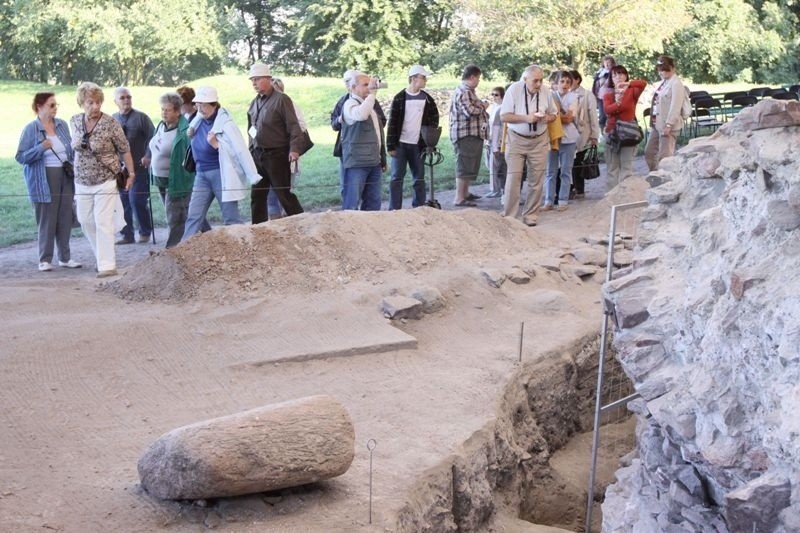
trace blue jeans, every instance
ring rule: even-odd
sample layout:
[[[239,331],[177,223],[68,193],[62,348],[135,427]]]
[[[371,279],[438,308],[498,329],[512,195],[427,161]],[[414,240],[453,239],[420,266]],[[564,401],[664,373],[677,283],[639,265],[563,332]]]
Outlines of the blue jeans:
[[[150,188],[149,176],[145,173],[140,175],[136,175],[134,181],[132,188],[127,191],[120,190],[119,192],[121,197],[126,225],[121,231],[122,236],[131,240],[134,238],[134,217],[139,228],[139,234],[144,237],[150,236],[152,232],[151,215],[149,208]]]
[[[382,172],[380,164],[369,167],[358,167],[345,169],[343,189],[343,199],[342,206],[343,210],[379,211],[381,207],[381,176]]]
[[[576,143],[566,144],[561,143],[558,151],[550,150],[548,154],[548,159],[545,183],[545,192],[544,205],[553,205],[555,196],[556,177],[560,166],[560,175],[561,181],[558,193],[559,206],[563,206],[568,204],[570,188],[572,177],[572,171],[577,147]]]
[[[219,169],[206,171],[198,170],[196,174],[183,235],[182,241],[201,231],[203,224],[212,201],[216,198],[220,208],[225,225],[242,224],[237,201],[221,202],[222,192],[221,175]]]
[[[410,168],[413,182],[413,190],[412,207],[418,207],[425,204],[426,189],[425,185],[424,168],[421,150],[417,144],[401,143],[397,145],[395,153],[391,160],[391,175],[389,187],[389,210],[402,209],[403,191],[403,183],[407,164]]]

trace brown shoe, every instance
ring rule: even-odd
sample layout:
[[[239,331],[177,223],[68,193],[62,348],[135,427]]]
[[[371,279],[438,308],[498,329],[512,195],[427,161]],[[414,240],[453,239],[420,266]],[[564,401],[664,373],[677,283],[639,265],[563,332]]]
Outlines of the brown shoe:
[[[522,220],[524,224],[530,227],[536,226],[537,224],[537,219],[533,217],[526,217]]]
[[[96,276],[98,278],[102,278],[115,276],[119,275],[116,269],[110,269],[112,270],[107,270],[99,271]]]
[[[117,245],[124,245],[131,244],[135,242],[133,238],[129,238],[123,237],[115,241],[116,246]]]
[[[556,208],[557,211],[562,212],[567,210],[568,209],[568,205],[558,205]]]
[[[149,235],[144,236],[140,235],[137,242],[140,243],[148,243],[150,240],[151,236]]]

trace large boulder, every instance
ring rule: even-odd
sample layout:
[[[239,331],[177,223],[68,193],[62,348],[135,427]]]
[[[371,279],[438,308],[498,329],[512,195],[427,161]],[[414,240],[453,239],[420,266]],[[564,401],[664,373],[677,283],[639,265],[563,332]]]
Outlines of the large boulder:
[[[313,396],[258,408],[177,428],[161,436],[144,452],[137,465],[142,486],[151,494],[163,499],[200,499],[233,496],[279,489],[329,479],[347,471],[354,457],[354,429],[350,416],[341,404],[329,396]]]

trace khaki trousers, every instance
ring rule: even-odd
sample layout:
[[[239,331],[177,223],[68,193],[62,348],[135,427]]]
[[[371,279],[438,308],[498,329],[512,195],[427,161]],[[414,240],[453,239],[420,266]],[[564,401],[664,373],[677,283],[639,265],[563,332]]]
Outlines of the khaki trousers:
[[[670,135],[663,135],[654,128],[651,128],[649,134],[645,150],[644,156],[650,171],[657,170],[659,162],[664,158],[672,156],[675,152],[677,136],[681,130],[672,131]]]
[[[547,166],[547,158],[550,147],[549,135],[545,132],[536,137],[528,138],[517,134],[509,129],[509,134],[506,146],[506,153],[507,173],[504,194],[504,216],[516,216],[519,204],[519,198],[523,167],[527,161],[527,174],[528,192],[522,214],[523,220],[527,217],[532,217],[542,204],[544,178]]]

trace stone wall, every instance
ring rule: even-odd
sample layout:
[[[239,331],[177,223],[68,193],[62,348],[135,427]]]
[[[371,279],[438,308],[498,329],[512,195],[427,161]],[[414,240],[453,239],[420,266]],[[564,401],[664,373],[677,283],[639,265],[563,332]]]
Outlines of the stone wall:
[[[800,269],[800,104],[768,99],[743,112],[711,137],[694,140],[647,178],[654,187],[646,193],[649,205],[642,213],[633,265],[604,286],[604,303],[618,326],[614,341],[621,362],[642,397],[630,405],[637,414],[637,456],[617,474],[617,482],[608,489],[603,507],[603,531],[720,531],[741,532],[800,531]]]

